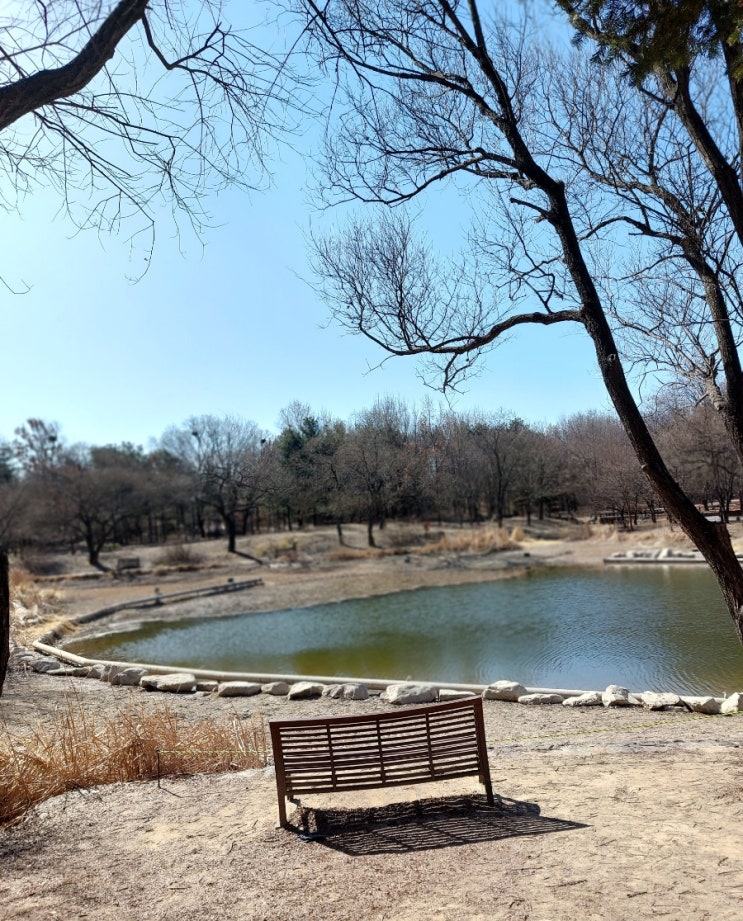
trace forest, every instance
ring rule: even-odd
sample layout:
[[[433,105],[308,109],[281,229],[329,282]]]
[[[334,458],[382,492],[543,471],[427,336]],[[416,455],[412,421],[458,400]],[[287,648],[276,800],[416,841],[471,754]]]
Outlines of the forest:
[[[241,535],[333,524],[342,545],[344,524],[365,522],[369,547],[375,547],[375,534],[389,520],[420,523],[424,529],[443,524],[503,523],[513,515],[526,518],[564,517],[612,524],[631,531],[640,521],[667,516],[640,467],[619,421],[609,413],[576,414],[551,425],[534,425],[504,411],[460,413],[431,405],[419,408],[388,396],[346,421],[332,418],[296,401],[282,413],[280,432],[272,435],[241,416],[196,416],[168,429],[146,449],[132,444],[100,445],[68,444],[59,424],[31,418],[17,428],[12,439],[0,443],[0,538],[8,549],[28,557],[50,550],[85,553],[91,565],[100,566],[99,554],[107,549],[215,538],[225,540],[233,552]],[[721,429],[719,415],[708,405],[660,407],[653,416],[653,431],[684,488],[701,510],[724,521],[740,513],[743,482],[740,462]]]

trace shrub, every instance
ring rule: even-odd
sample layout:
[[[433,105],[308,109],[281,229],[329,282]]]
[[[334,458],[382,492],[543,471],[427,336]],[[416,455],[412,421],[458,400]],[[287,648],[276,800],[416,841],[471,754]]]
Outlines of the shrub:
[[[190,566],[198,566],[203,560],[202,555],[197,552],[192,548],[182,543],[167,545],[157,561],[158,565],[171,567]]]

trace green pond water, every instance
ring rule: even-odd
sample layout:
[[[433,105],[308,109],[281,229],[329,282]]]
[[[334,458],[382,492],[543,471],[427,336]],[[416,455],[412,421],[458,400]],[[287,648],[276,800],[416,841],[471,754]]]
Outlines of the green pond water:
[[[604,571],[566,570],[543,571],[501,582],[419,590],[286,611],[150,623],[133,630],[66,644],[69,650],[90,657],[244,672],[392,678],[455,683],[489,683],[502,678],[516,679],[527,686],[601,689],[613,682],[633,689],[722,694],[743,689],[743,652],[710,572],[693,567],[619,568]]]

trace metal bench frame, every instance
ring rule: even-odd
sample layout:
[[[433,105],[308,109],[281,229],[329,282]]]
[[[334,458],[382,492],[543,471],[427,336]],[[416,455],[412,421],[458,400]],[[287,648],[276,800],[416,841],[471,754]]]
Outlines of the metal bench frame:
[[[286,798],[295,801],[303,794],[339,792],[413,784],[476,775],[484,786],[489,805],[494,803],[486,746],[481,697],[390,712],[320,719],[305,719],[269,722],[275,764],[280,827],[289,827],[286,812]]]

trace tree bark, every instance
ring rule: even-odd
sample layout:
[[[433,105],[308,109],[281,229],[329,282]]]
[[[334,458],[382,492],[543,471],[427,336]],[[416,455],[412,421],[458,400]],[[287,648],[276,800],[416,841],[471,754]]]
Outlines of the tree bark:
[[[10,652],[10,618],[9,567],[7,553],[0,550],[0,697],[2,692],[6,675]]]
[[[79,53],[68,63],[58,68],[42,71],[21,79],[0,89],[0,132],[20,118],[44,106],[73,95],[84,89],[114,55],[119,44],[132,27],[144,17],[151,0],[122,0],[108,16]]]

